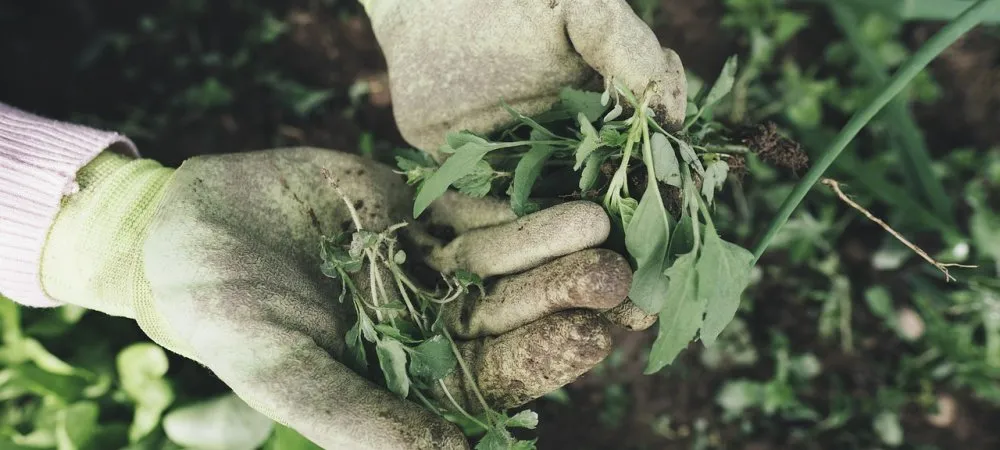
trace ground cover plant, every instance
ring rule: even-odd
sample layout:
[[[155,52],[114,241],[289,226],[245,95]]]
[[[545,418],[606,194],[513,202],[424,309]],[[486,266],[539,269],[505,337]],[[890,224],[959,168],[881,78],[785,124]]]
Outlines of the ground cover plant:
[[[597,369],[570,386],[528,406],[539,414],[538,448],[993,448],[1000,444],[991,427],[1000,417],[1000,341],[996,195],[1000,180],[997,125],[999,40],[995,25],[984,24],[951,46],[863,128],[823,175],[838,181],[843,192],[936,260],[979,266],[951,271],[953,282],[822,184],[813,188],[760,255],[734,318],[709,348],[692,344],[657,374],[644,375],[656,332],[617,334],[617,350]],[[53,8],[45,23],[33,22],[21,5],[0,7],[0,51],[23,62],[0,75],[0,98],[44,113],[126,130],[148,155],[174,164],[187,155],[299,144],[355,149],[394,165],[392,149],[403,144],[393,126],[378,49],[355,4],[328,1],[242,2],[229,12],[204,2],[127,6],[97,0]],[[677,48],[690,72],[692,92],[707,92],[732,54],[740,55],[732,91],[698,121],[727,124],[728,143],[759,149],[769,136],[800,143],[815,168],[840,129],[941,26],[973,2],[709,0],[634,3],[665,44]],[[150,345],[133,324],[72,308],[45,311],[22,309],[5,302],[0,310],[3,343],[0,347],[0,448],[209,448],[215,444],[186,424],[217,424],[224,444],[240,448],[315,448],[291,431],[271,424],[228,396],[224,386],[202,368]],[[742,181],[734,164],[708,206],[719,237],[752,250],[808,168],[775,167],[758,152],[748,151]],[[532,186],[532,201],[545,196],[550,178],[580,190],[575,149],[554,151],[548,167]],[[627,187],[639,206],[647,178],[642,143],[637,141]],[[519,164],[499,165],[488,159],[495,175],[491,195],[505,195]],[[568,116],[557,125],[537,120],[558,136],[583,142],[580,121]],[[223,427],[217,417],[241,417],[245,428]],[[621,123],[636,113],[623,93]],[[598,191],[616,173],[598,171]],[[531,139],[531,129],[521,126],[516,139]],[[603,115],[591,121],[600,138]],[[981,17],[995,23],[997,11],[985,11]],[[764,124],[742,135],[743,124]],[[589,197],[603,203],[607,190]],[[694,150],[705,167],[707,153]],[[673,137],[698,146],[688,135]],[[734,152],[718,156],[732,164]]]

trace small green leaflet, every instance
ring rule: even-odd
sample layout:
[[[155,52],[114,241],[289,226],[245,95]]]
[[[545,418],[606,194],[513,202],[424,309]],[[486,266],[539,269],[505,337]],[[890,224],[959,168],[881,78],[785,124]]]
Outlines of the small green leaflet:
[[[628,253],[635,258],[637,268],[634,274],[628,297],[638,306],[647,312],[654,313],[660,311],[664,306],[669,279],[663,274],[666,267],[667,251],[669,240],[670,219],[665,210],[655,182],[650,182],[625,231],[625,242]]]
[[[749,283],[753,255],[747,250],[735,244],[727,242],[719,237],[713,225],[709,223],[706,227],[704,241],[696,269],[698,273],[698,295],[707,303],[706,314],[701,330],[700,339],[707,346],[713,345],[717,337],[735,316],[740,304],[741,294]]]
[[[701,107],[703,109],[709,108],[713,106],[730,92],[734,84],[736,74],[738,66],[738,59],[735,54],[727,59],[720,74],[715,83],[709,91]]]
[[[708,165],[705,172],[702,188],[702,195],[705,199],[707,204],[711,205],[714,199],[714,195],[716,191],[721,189],[725,183],[729,168],[728,162],[721,160],[716,160]]]
[[[456,189],[465,194],[474,197],[483,197],[490,193],[493,181],[496,177],[493,167],[486,160],[479,160],[474,166],[471,172],[455,181],[453,184]]]
[[[687,347],[696,334],[701,324],[706,305],[705,301],[698,296],[698,274],[696,268],[697,252],[693,251],[682,255],[665,272],[670,281],[666,296],[666,304],[659,314],[659,332],[650,352],[645,372],[647,374],[655,373],[673,361],[680,352]]]
[[[588,123],[597,121],[607,108],[601,102],[601,94],[593,92],[579,90],[571,88],[565,88],[560,91],[559,96],[562,104],[569,112],[584,115]]]
[[[515,119],[528,126],[533,130],[533,132],[545,137],[555,139],[559,139],[559,137],[547,128],[543,126],[533,119],[515,110],[504,102],[501,102],[501,106]]]
[[[575,162],[573,170],[579,170],[586,160],[601,144],[601,139],[596,130],[584,114],[580,112],[578,120],[583,138],[575,153]]]
[[[433,173],[437,166],[427,153],[411,149],[398,149],[395,158],[398,168],[407,176],[407,184],[412,185],[416,185],[423,181],[426,177]]]
[[[448,340],[443,335],[436,335],[417,346],[409,349],[410,362],[409,373],[415,378],[429,383],[443,378],[449,374],[455,369],[457,362]]]
[[[455,133],[449,133],[446,137],[445,153],[454,153],[462,147],[468,144],[475,144],[483,146],[490,146],[490,142],[484,138],[468,131],[462,131]]]
[[[381,369],[385,377],[388,389],[404,398],[408,396],[410,387],[410,381],[406,367],[406,353],[403,346],[400,342],[390,338],[383,338],[376,343],[376,351]]]
[[[518,428],[535,429],[538,423],[538,414],[530,410],[524,410],[507,419],[506,426],[509,428]]]
[[[478,162],[489,152],[494,148],[487,144],[468,141],[457,149],[434,174],[427,178],[421,186],[415,198],[413,214],[416,219],[433,201],[445,193],[451,184],[474,171]]]
[[[680,168],[678,160],[674,150],[667,137],[661,133],[654,133],[650,138],[651,149],[654,169],[657,179],[665,184],[677,187],[681,187],[681,179]]]
[[[530,203],[528,199],[532,188],[543,168],[545,163],[556,149],[552,146],[547,144],[532,144],[530,149],[519,161],[514,173],[514,178],[509,190],[512,209],[519,217],[537,210],[537,205]]]

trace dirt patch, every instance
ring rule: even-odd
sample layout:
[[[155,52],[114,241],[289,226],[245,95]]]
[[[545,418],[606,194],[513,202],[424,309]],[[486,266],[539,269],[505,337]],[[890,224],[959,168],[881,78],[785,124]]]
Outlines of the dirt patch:
[[[930,148],[946,151],[961,146],[971,145],[982,148],[1000,145],[1000,41],[996,29],[988,30],[979,28],[964,36],[931,64],[931,72],[942,89],[942,98],[935,104],[916,107],[920,123],[925,130]],[[911,45],[915,48],[931,37],[941,27],[937,25],[917,25],[910,30]]]

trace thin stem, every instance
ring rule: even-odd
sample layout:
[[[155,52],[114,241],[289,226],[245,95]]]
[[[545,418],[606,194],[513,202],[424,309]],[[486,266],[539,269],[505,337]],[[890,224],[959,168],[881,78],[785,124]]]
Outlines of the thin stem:
[[[445,384],[443,380],[438,380],[439,385],[442,389],[445,395],[451,403],[459,412],[485,429],[490,429],[491,427],[485,423],[484,423],[461,407],[459,403],[455,399],[448,388]]]
[[[443,333],[450,343],[453,352],[461,369],[465,375],[470,386],[475,396],[480,403],[484,411],[488,411],[492,409],[488,405],[479,389],[477,381],[475,379],[473,374],[466,363],[450,333],[447,329],[443,329]]]
[[[980,0],[937,33],[920,48],[897,72],[881,92],[864,108],[857,112],[823,153],[822,157],[809,171],[784,202],[754,252],[754,263],[758,260],[811,188],[864,126],[924,68],[939,54],[963,35],[981,22],[983,14],[991,8],[1000,4],[1000,0]]]

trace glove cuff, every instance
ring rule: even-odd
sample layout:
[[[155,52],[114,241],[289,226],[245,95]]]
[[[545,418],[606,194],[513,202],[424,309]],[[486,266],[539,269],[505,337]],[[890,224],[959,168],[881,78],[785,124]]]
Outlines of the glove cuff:
[[[151,160],[131,158],[105,151],[77,172],[78,193],[66,198],[52,226],[42,253],[41,277],[43,290],[54,299],[115,315],[136,318],[134,303],[139,299],[150,297],[143,267],[142,245],[150,222],[174,170],[166,168]]]

